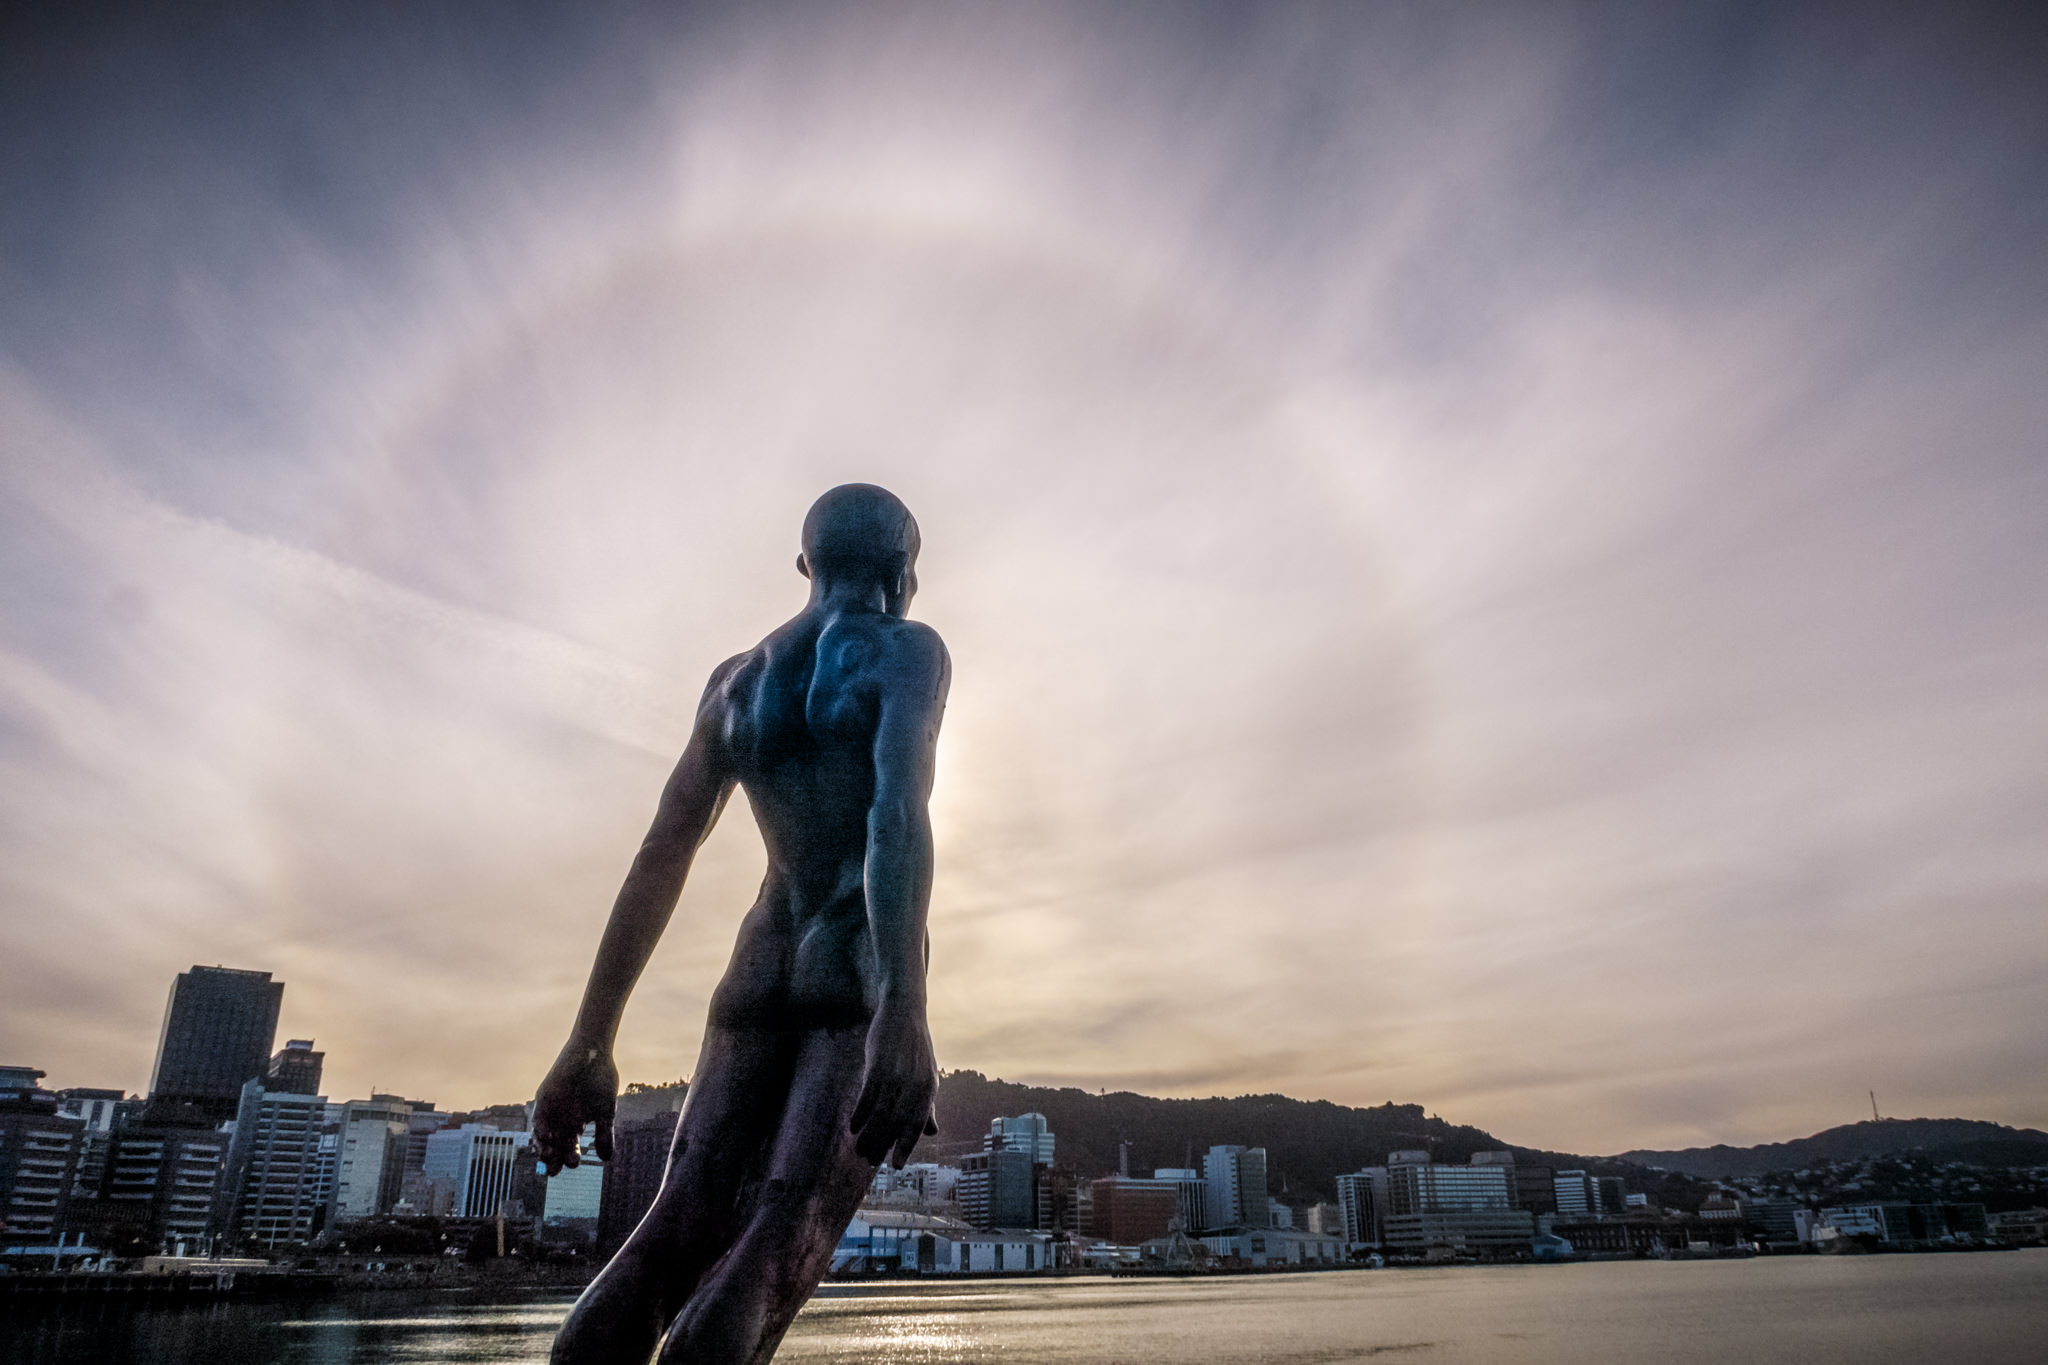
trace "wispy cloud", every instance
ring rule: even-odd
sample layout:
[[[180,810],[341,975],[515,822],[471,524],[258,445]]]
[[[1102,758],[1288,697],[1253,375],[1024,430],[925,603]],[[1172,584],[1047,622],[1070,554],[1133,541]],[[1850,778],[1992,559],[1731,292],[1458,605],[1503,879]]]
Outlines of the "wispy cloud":
[[[288,982],[286,1027],[327,1047],[332,1085],[482,1103],[529,1089],[566,1025],[597,930],[708,669],[796,608],[795,524],[823,486],[864,477],[903,493],[927,530],[919,613],[947,635],[958,670],[935,804],[934,1024],[945,1064],[1062,1083],[1413,1100],[1521,1141],[1582,1149],[1780,1136],[1835,1120],[1873,1083],[1893,1107],[2045,1123],[2043,1057],[2017,1002],[2048,979],[2039,816],[2048,793],[2048,553],[2039,537],[2048,320],[2036,245],[2045,126],[2015,58],[2040,36],[1942,16],[1878,28],[1847,16],[1031,7],[579,17],[540,11],[488,39],[443,18],[309,34],[282,17],[213,44],[152,25],[90,36],[50,19],[10,58],[0,228],[16,266],[1,282],[0,948],[25,984],[0,1001],[0,1043],[67,1082],[140,1085],[169,975],[195,960],[270,967]],[[629,1075],[683,1072],[761,855],[739,807],[712,841],[621,1040]]]

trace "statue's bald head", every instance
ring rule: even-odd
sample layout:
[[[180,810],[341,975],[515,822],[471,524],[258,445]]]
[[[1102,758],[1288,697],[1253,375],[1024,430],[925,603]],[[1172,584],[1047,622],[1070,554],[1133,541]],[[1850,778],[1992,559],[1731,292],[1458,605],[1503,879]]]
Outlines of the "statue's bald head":
[[[803,522],[801,568],[812,578],[872,580],[889,586],[907,575],[920,549],[920,529],[906,506],[889,491],[870,484],[850,483],[830,489],[814,503]]]

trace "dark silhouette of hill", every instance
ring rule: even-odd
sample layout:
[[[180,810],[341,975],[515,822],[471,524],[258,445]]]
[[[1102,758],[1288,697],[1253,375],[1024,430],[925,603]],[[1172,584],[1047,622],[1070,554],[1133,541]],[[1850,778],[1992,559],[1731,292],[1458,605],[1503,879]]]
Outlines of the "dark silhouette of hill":
[[[1829,1163],[1914,1155],[1941,1162],[1956,1161],[1995,1167],[2048,1165],[2048,1133],[1977,1120],[1924,1118],[1863,1121],[1830,1129],[1806,1138],[1745,1148],[1721,1145],[1672,1151],[1636,1150],[1623,1153],[1615,1159],[1706,1179],[1754,1176],[1774,1171],[1792,1171]]]
[[[1672,1206],[1698,1202],[1687,1198],[1689,1181],[1659,1177],[1611,1159],[1577,1157],[1514,1147],[1477,1128],[1448,1123],[1409,1103],[1358,1108],[1273,1094],[1201,1099],[1163,1099],[1126,1092],[1092,1094],[1078,1089],[1037,1087],[992,1080],[972,1070],[945,1073],[938,1096],[939,1135],[920,1144],[916,1160],[950,1160],[979,1148],[993,1118],[1036,1111],[1045,1115],[1056,1138],[1056,1163],[1089,1178],[1117,1171],[1119,1142],[1130,1143],[1129,1168],[1132,1175],[1150,1175],[1154,1168],[1200,1166],[1203,1152],[1212,1145],[1239,1144],[1267,1149],[1270,1192],[1292,1204],[1335,1199],[1335,1176],[1384,1162],[1390,1150],[1428,1150],[1436,1161],[1462,1163],[1481,1150],[1511,1150],[1520,1161],[1629,1177],[1630,1188],[1656,1192]]]

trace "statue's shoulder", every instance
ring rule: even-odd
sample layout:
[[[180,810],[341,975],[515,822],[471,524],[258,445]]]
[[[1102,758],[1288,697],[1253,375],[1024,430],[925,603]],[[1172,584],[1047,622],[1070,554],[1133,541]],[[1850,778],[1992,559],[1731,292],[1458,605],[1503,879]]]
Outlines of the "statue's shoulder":
[[[880,645],[878,664],[882,670],[897,678],[934,682],[943,689],[950,677],[950,656],[942,639],[936,630],[922,622],[896,618],[886,618],[875,625]]]
[[[698,713],[700,720],[708,713],[722,710],[738,692],[743,691],[751,677],[758,674],[765,659],[764,646],[757,646],[723,661],[713,669],[707,681],[698,705]]]

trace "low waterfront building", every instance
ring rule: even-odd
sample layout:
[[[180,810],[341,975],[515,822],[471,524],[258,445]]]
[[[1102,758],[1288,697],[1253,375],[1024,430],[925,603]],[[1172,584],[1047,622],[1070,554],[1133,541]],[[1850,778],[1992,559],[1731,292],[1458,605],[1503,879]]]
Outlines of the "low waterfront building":
[[[840,1275],[904,1271],[938,1274],[942,1261],[946,1269],[952,1269],[957,1258],[955,1246],[979,1235],[971,1226],[956,1218],[908,1209],[864,1207],[854,1215],[834,1252],[831,1273]]]
[[[1997,1239],[2020,1245],[2041,1245],[2048,1242],[2048,1208],[2036,1207],[2024,1210],[2010,1211],[1989,1215],[1988,1226],[1989,1233]]]
[[[1043,1273],[1054,1267],[1054,1239],[1051,1233],[1029,1230],[979,1230],[955,1218],[903,1209],[863,1208],[854,1215],[834,1254],[832,1273],[857,1274],[889,1271],[939,1275],[970,1273]]]
[[[1822,1209],[1814,1240],[1823,1242],[1833,1236],[1859,1239],[1900,1247],[1979,1243],[1990,1240],[1989,1218],[1982,1203],[1936,1203],[1916,1204],[1889,1202]]]
[[[1548,1235],[1568,1242],[1578,1255],[1596,1257],[1654,1257],[1685,1250],[1693,1243],[1692,1226],[1684,1219],[1667,1219],[1646,1211],[1627,1218],[1595,1218],[1546,1220]]]
[[[1348,1247],[1341,1239],[1300,1230],[1257,1227],[1239,1227],[1205,1232],[1197,1239],[1216,1257],[1228,1264],[1259,1269],[1287,1266],[1339,1265],[1348,1261]]]

